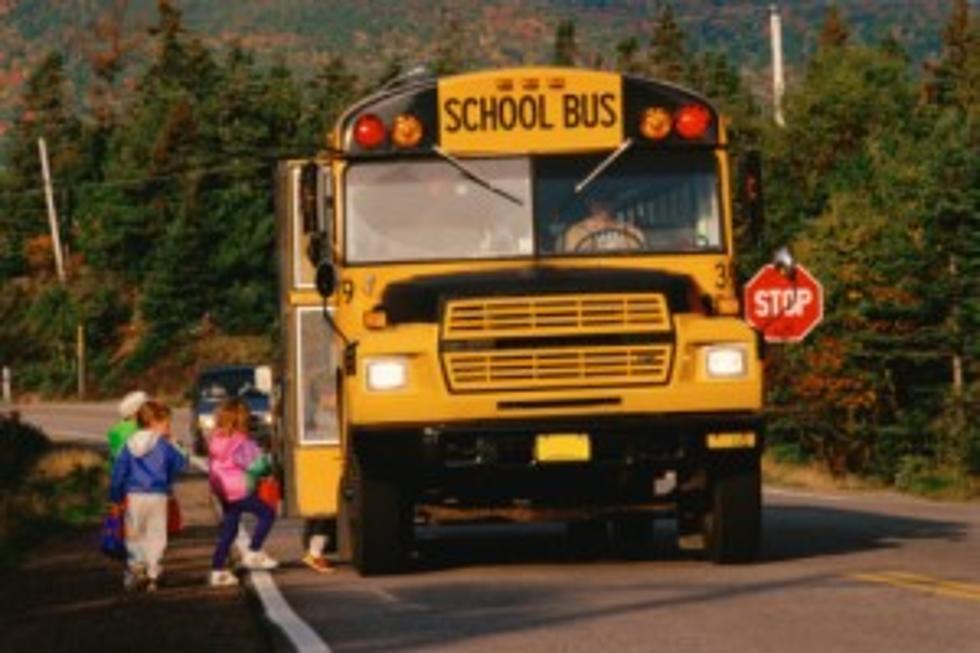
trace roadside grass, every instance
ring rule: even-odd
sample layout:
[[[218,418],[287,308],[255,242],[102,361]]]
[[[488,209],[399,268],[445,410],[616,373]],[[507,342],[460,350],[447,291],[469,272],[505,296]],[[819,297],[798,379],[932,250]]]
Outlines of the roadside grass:
[[[900,491],[937,500],[964,501],[980,498],[980,477],[972,476],[956,469],[937,465],[925,457],[917,456],[908,456],[903,458],[895,477],[895,487]]]
[[[0,418],[5,451],[16,451],[20,467],[7,470],[11,474],[4,476],[4,487],[0,497],[0,571],[16,566],[30,550],[46,537],[62,534],[67,530],[89,527],[98,521],[104,508],[108,482],[104,457],[88,449],[76,446],[54,446],[37,429],[6,418]]]
[[[770,452],[765,452],[762,461],[763,482],[767,484],[817,491],[866,491],[887,489],[887,484],[879,480],[852,474],[838,475],[831,474],[824,466],[814,461],[798,461],[782,459]]]
[[[796,445],[781,444],[770,447],[763,456],[762,463],[763,482],[767,484],[816,491],[876,491],[891,490],[915,496],[944,501],[968,501],[980,499],[980,477],[972,476],[957,470],[938,467],[927,458],[915,456],[909,456],[903,459],[892,483],[880,477],[850,473],[834,474],[823,464],[802,454]]]

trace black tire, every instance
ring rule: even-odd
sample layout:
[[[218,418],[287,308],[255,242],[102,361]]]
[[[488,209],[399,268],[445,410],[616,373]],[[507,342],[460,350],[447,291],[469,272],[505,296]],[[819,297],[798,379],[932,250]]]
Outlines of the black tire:
[[[653,548],[654,522],[651,514],[639,512],[618,515],[612,519],[612,539],[614,551],[617,555],[632,559],[643,559],[648,557],[652,554]]]
[[[566,524],[566,541],[569,552],[576,559],[588,560],[602,557],[608,551],[608,537],[607,522],[603,519],[589,519],[589,520],[570,522]]]
[[[351,485],[352,495],[349,499],[349,520],[352,562],[362,576],[397,573],[403,571],[411,541],[411,506],[401,484],[393,478],[372,474],[356,463],[351,467]]]
[[[723,465],[718,465],[712,475],[711,484],[710,509],[703,517],[703,531],[707,555],[713,562],[721,564],[748,563],[756,559],[761,541],[761,475],[758,457],[754,456],[748,460],[730,461]]]

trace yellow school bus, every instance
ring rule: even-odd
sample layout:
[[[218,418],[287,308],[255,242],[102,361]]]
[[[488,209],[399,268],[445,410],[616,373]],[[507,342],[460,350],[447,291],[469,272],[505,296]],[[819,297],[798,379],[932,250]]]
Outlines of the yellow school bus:
[[[398,80],[346,110],[317,157],[280,163],[277,183],[285,360],[277,448],[284,464],[289,512],[298,516],[330,520],[339,534],[340,549],[364,575],[400,570],[411,552],[418,524],[495,519],[565,521],[577,540],[601,539],[641,549],[648,545],[654,516],[675,515],[679,545],[702,548],[716,563],[752,560],[759,546],[762,365],[757,334],[744,323],[733,277],[732,177],[723,119],[706,99],[676,86],[605,71],[535,67],[485,71],[439,78],[419,73]]]

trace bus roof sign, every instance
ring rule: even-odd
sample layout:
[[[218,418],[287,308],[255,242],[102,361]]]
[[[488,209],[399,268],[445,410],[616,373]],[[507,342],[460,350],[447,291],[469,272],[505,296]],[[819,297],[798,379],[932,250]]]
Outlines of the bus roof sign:
[[[444,149],[462,154],[605,149],[618,146],[623,139],[622,80],[617,74],[554,68],[530,68],[463,75],[438,80],[439,141]]]

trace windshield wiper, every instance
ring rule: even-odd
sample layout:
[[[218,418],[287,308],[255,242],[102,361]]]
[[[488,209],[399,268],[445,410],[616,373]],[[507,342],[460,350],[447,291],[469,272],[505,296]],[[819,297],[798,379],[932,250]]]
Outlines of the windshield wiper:
[[[634,143],[632,137],[626,139],[612,152],[595,167],[588,175],[575,185],[574,190],[574,195],[579,195],[587,187],[615,161]]]
[[[503,197],[520,206],[524,206],[524,201],[520,198],[499,187],[467,166],[460,160],[447,152],[437,145],[432,146],[434,152],[468,178],[477,183],[481,186]]]

